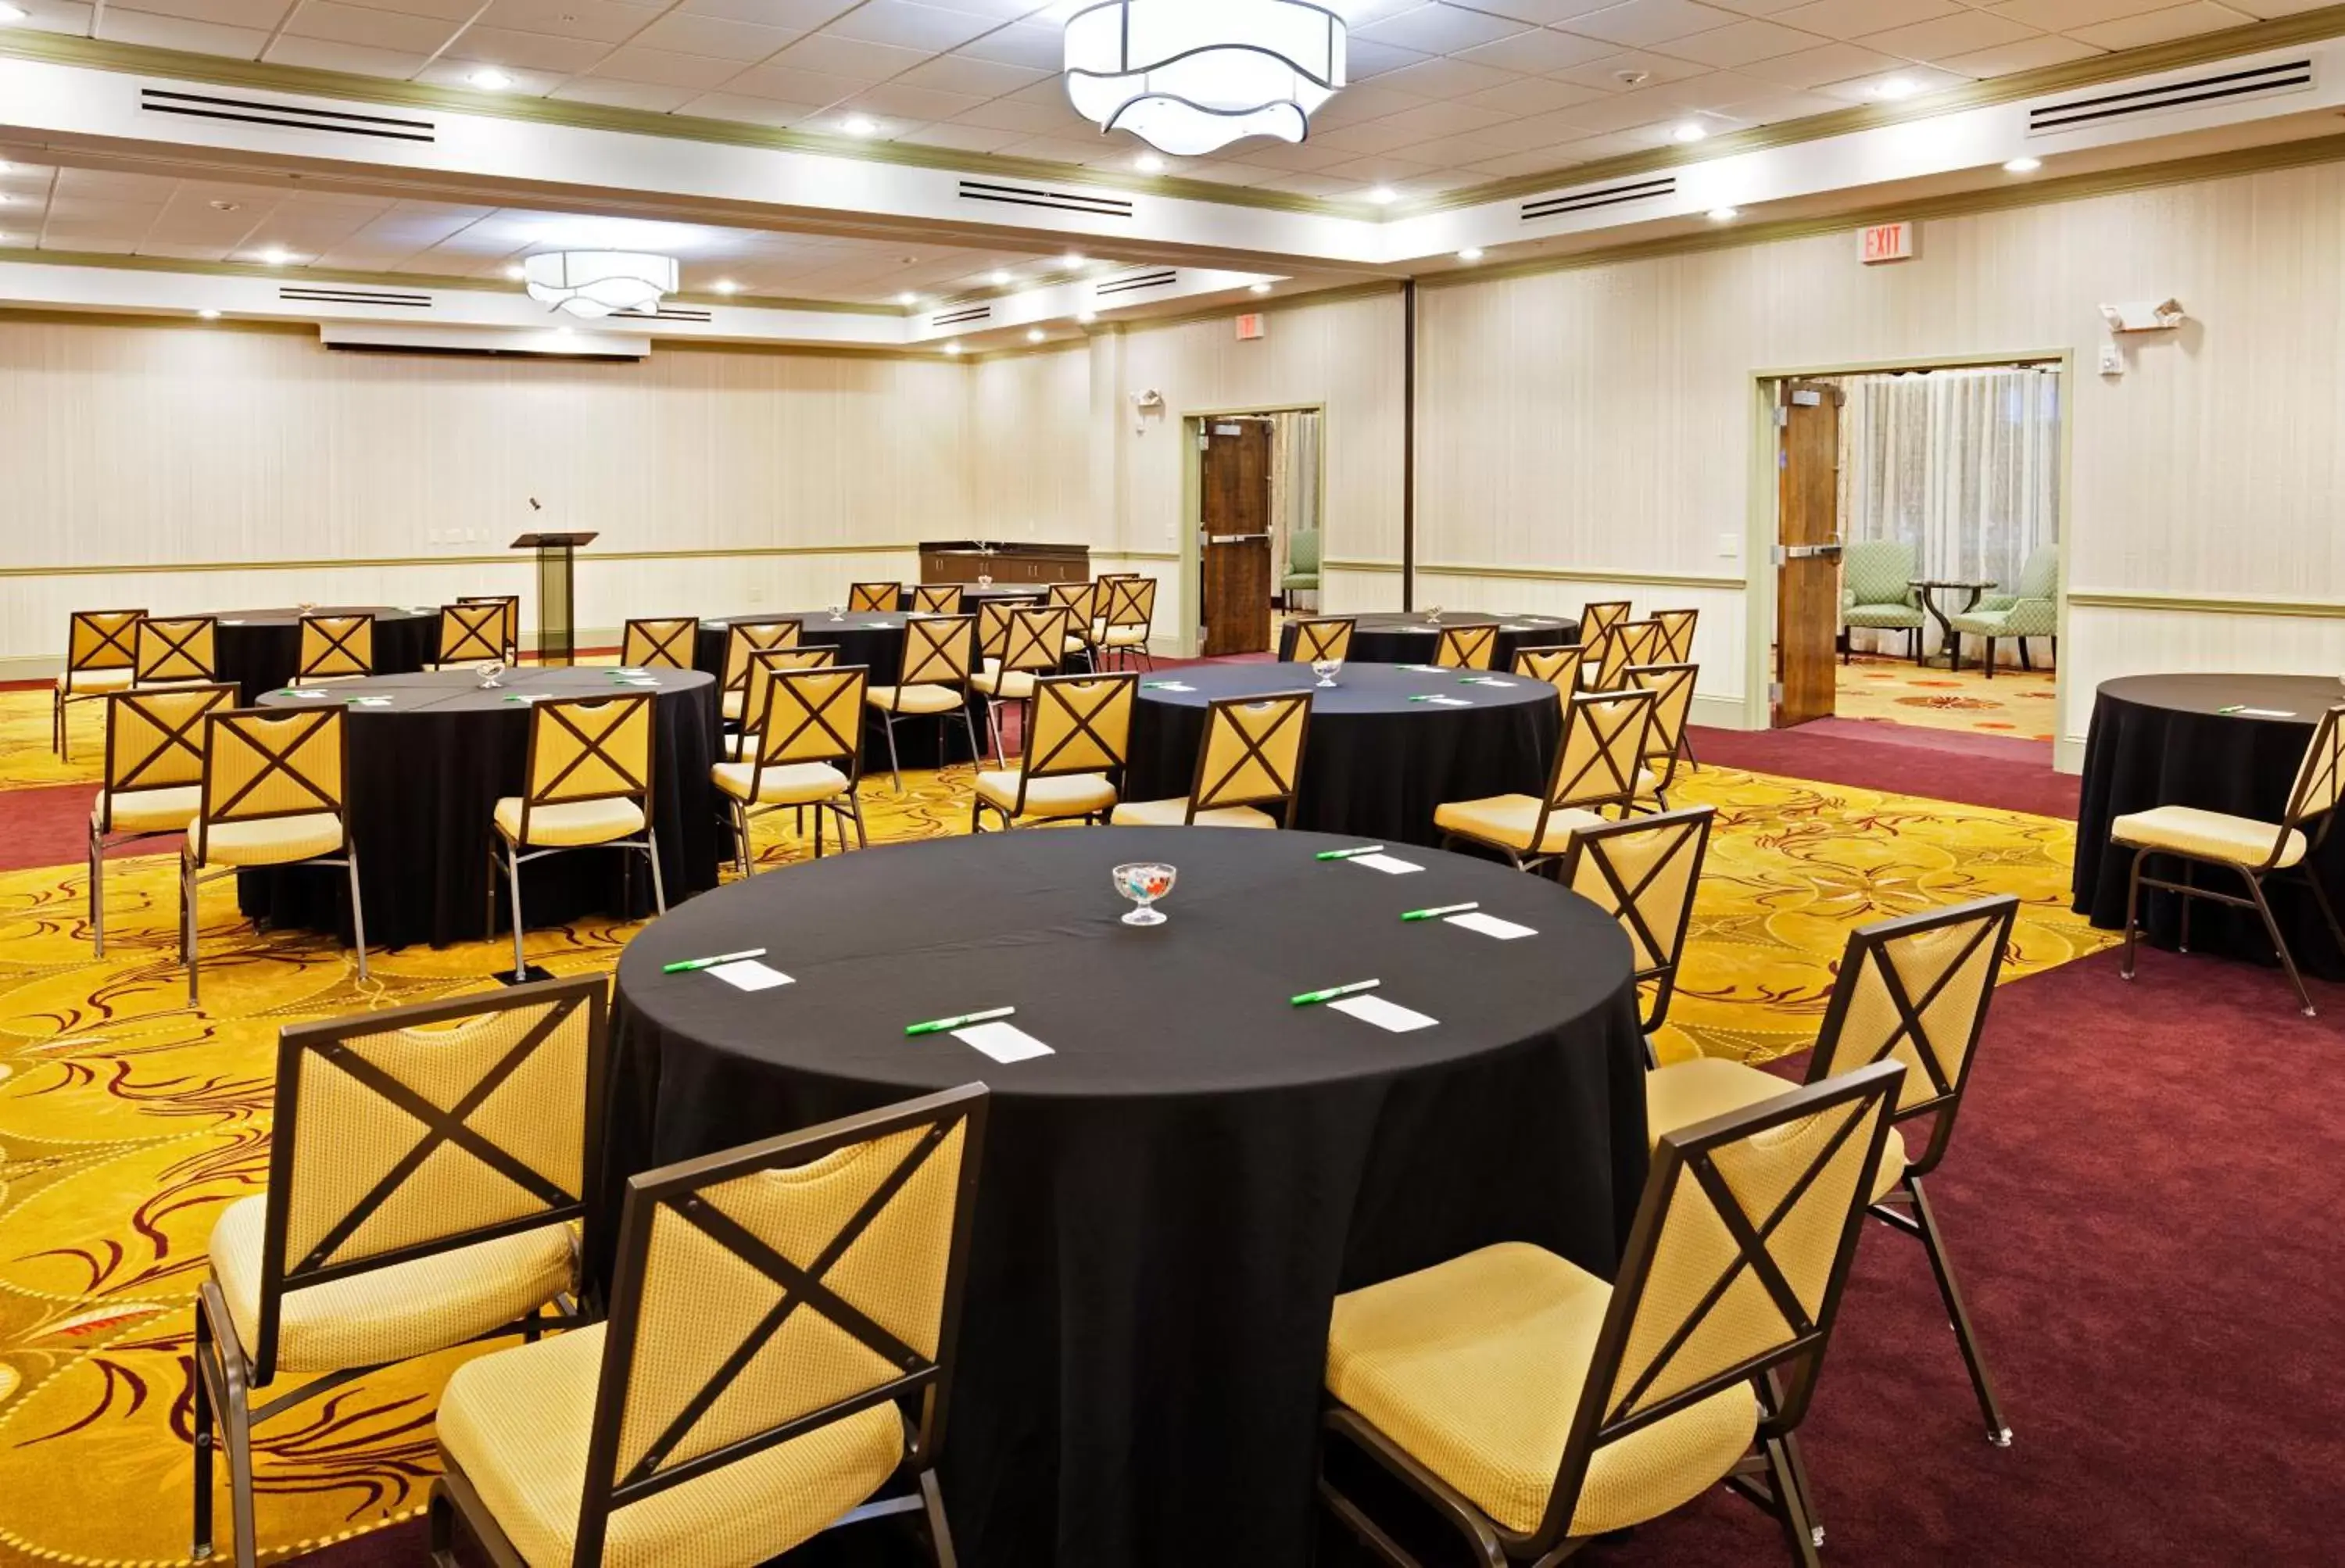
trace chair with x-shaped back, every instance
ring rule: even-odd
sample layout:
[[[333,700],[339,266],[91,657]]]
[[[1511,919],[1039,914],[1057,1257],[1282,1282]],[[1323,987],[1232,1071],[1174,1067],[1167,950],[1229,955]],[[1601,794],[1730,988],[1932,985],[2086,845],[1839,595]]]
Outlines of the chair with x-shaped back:
[[[965,585],[959,584],[915,585],[910,590],[912,613],[922,615],[960,615],[964,608]]]
[[[1299,619],[1292,623],[1294,628],[1292,662],[1307,665],[1324,661],[1344,661],[1349,658],[1355,625],[1354,618],[1331,616]]]
[[[369,612],[341,612],[324,614],[305,614],[300,617],[297,682],[304,685],[365,678],[373,675],[375,617]]]
[[[1583,644],[1518,647],[1514,655],[1512,673],[1554,685],[1566,696],[1574,695],[1584,688],[1584,667],[1589,653]]]
[[[1637,802],[1651,801],[1655,809],[1668,809],[1667,791],[1673,787],[1680,762],[1687,759],[1685,737],[1700,667],[1690,664],[1631,666],[1622,672],[1627,688],[1652,690],[1655,699],[1637,785]]]
[[[1070,614],[1070,630],[1062,648],[1063,657],[1081,657],[1088,662],[1095,662],[1094,623],[1100,613],[1104,592],[1099,581],[1049,584],[1047,606],[1066,608]]]
[[[1580,641],[1593,651],[1609,631],[1629,619],[1632,606],[1630,601],[1601,601],[1584,604],[1579,626]]]
[[[1498,851],[1518,869],[1536,870],[1565,851],[1578,829],[1601,824],[1606,809],[1625,813],[1631,801],[1654,696],[1648,690],[1568,695],[1564,699],[1564,724],[1547,788],[1541,796],[1513,794],[1438,805],[1434,824],[1445,833],[1444,844],[1462,840]]]
[[[500,599],[444,605],[440,609],[434,664],[436,667],[509,662],[505,629],[507,607],[503,600]]]
[[[53,748],[62,759],[70,760],[67,720],[73,703],[97,699],[130,687],[135,679],[137,627],[147,616],[144,609],[76,611],[70,615],[67,660],[53,688]]]
[[[1698,609],[1653,610],[1650,618],[1660,626],[1660,647],[1656,663],[1682,664],[1692,662],[1694,636],[1699,616]]]
[[[1312,690],[1215,699],[1210,704],[1191,792],[1184,798],[1119,804],[1110,818],[1113,825],[1164,826],[1193,825],[1264,829],[1294,826],[1313,702]]]
[[[1128,672],[1042,676],[1034,681],[1029,700],[1023,759],[1019,768],[980,771],[975,778],[970,824],[972,833],[983,830],[988,809],[1009,829],[1029,822],[1076,820],[1103,821],[1116,805],[1128,753],[1131,721],[1139,673]]]
[[[856,830],[858,847],[868,845],[858,794],[868,667],[830,665],[831,647],[809,647],[759,655],[759,713],[742,759],[715,765],[711,779],[723,799],[736,843],[737,870],[749,875],[754,860],[750,825],[756,818],[778,809],[816,808],[814,854],[823,855],[823,815],[827,810],[838,818],[838,841],[844,849],[849,824]],[[820,655],[823,661],[787,668],[784,663]]]
[[[589,1217],[601,1162],[607,1033],[605,979],[597,974],[286,1027],[280,1033],[267,1191],[223,1208],[209,1236],[209,1275],[198,1288],[191,1373],[195,1559],[211,1555],[214,1454],[227,1448],[237,1563],[254,1563],[252,1430],[262,1422],[379,1369],[468,1343],[578,1322],[576,1224]],[[252,1400],[287,1373],[303,1381],[256,1409]]]
[[[967,735],[972,766],[983,755],[968,707],[968,694],[974,671],[976,639],[974,616],[920,617],[907,621],[900,668],[896,684],[869,686],[865,701],[882,719],[889,752],[891,779],[898,793],[902,792],[899,755],[895,728],[909,718],[933,718],[938,723],[939,761],[945,758],[944,739],[949,718],[959,716]]]
[[[655,911],[665,914],[663,877],[653,816],[655,694],[646,691],[628,695],[537,700],[530,708],[524,793],[497,799],[492,818],[509,891],[516,981],[532,978],[525,957],[521,867],[549,856],[591,847],[634,850],[648,861]],[[488,891],[489,933],[493,935],[497,868],[493,844]]]
[[[1103,579],[1105,596],[1099,609],[1097,648],[1101,659],[1120,657],[1127,667],[1154,667],[1150,646],[1158,580],[1146,575],[1130,575]]]
[[[206,721],[211,714],[236,707],[239,688],[231,682],[107,693],[105,774],[90,814],[88,842],[88,908],[95,954],[105,955],[104,877],[107,850],[142,839],[184,833],[200,808]]]
[[[740,729],[722,738],[726,761],[747,760],[756,755],[766,704],[766,687],[775,674],[784,671],[833,667],[837,662],[838,647],[830,645],[805,645],[754,652],[750,656]]]
[[[216,619],[208,615],[159,618],[147,617],[137,624],[135,686],[142,688],[216,682],[218,678],[216,647]]]
[[[1440,667],[1484,670],[1490,668],[1495,659],[1498,628],[1495,622],[1477,625],[1446,626],[1441,627],[1434,663]]]
[[[626,668],[665,668],[685,670],[693,668],[699,622],[695,616],[627,619],[624,626],[620,666]]]
[[[502,609],[498,633],[503,659],[509,663],[519,663],[521,650],[519,641],[521,596],[517,595],[459,596],[458,603],[467,605],[497,604]]]
[[[720,708],[724,719],[737,725],[748,715],[748,684],[755,654],[801,646],[802,621],[786,618],[767,621],[732,623],[727,628]]]
[[[1046,608],[1019,607],[1011,613],[1003,646],[996,660],[972,676],[970,685],[987,698],[988,726],[998,768],[1007,767],[1001,711],[1006,703],[1030,703],[1038,677],[1057,672],[1065,659],[1062,649],[1070,635],[1072,613],[1063,606]]]
[[[1575,830],[1563,854],[1557,879],[1613,916],[1629,938],[1633,976],[1642,997],[1640,1023],[1649,1066],[1655,1061],[1652,1035],[1667,1022],[1715,809],[1705,805]]]
[[[989,1100],[984,1084],[974,1084],[633,1176],[626,1185],[609,1318],[596,1326],[474,1359],[451,1377],[436,1417],[442,1473],[429,1504],[433,1561],[453,1568],[459,1532],[479,1541],[497,1565],[756,1564],[834,1527],[909,1514],[935,1568],[956,1562],[936,1472],[951,1382]]]
[[[850,613],[894,613],[902,600],[903,589],[899,583],[889,581],[852,583],[849,586],[848,608]]]
[[[1661,663],[1662,629],[1659,622],[1650,620],[1620,623],[1607,632],[1591,686],[1598,691],[1616,691],[1627,687],[1629,668]]]

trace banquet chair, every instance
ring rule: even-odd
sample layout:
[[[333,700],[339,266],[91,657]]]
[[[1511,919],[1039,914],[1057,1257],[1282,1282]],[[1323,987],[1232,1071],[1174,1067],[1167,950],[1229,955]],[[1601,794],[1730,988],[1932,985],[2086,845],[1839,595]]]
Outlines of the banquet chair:
[[[799,647],[803,623],[791,619],[753,623],[734,623],[727,627],[720,709],[723,719],[738,724],[747,712],[747,689],[753,657],[759,653]]]
[[[179,875],[180,954],[188,971],[189,1005],[198,1003],[198,901],[202,884],[247,871],[299,864],[342,866],[348,881],[358,980],[367,981],[368,971],[358,854],[349,832],[346,799],[348,710],[339,705],[320,709],[213,708],[205,715],[202,776],[198,807],[185,828]]]
[[[446,604],[440,608],[434,666],[438,668],[489,663],[510,663],[503,625],[507,611],[503,600]]]
[[[1261,829],[1293,827],[1314,694],[1308,690],[1215,699],[1210,703],[1191,791],[1185,798],[1118,804],[1110,817],[1112,825],[1164,826],[1195,825]],[[1274,817],[1264,807],[1278,808]]]
[[[1434,663],[1440,667],[1487,670],[1491,667],[1495,658],[1498,628],[1494,623],[1474,626],[1446,626],[1441,628]]]
[[[830,645],[811,645],[751,652],[743,693],[741,728],[723,736],[722,746],[726,760],[738,761],[752,758],[758,749],[768,685],[775,673],[787,670],[827,667],[835,665],[838,649]]]
[[[1660,623],[1650,620],[1620,623],[1607,632],[1592,685],[1598,691],[1623,690],[1628,668],[1661,663],[1662,631]]]
[[[972,767],[983,754],[966,705],[971,678],[975,616],[963,616],[920,618],[906,623],[902,663],[896,685],[868,687],[865,702],[881,714],[889,750],[891,779],[899,794],[903,791],[896,732],[897,724],[910,718],[933,718],[938,721],[940,767],[947,717],[958,713],[968,734]]]
[[[1095,632],[1094,623],[1101,610],[1102,591],[1097,580],[1092,582],[1051,584],[1048,587],[1048,607],[1065,607],[1070,613],[1071,627],[1062,650],[1064,658],[1081,657],[1089,667],[1096,667]]]
[[[1029,703],[1038,677],[1056,673],[1061,667],[1071,622],[1071,611],[1061,606],[1046,609],[1019,608],[1010,617],[1006,640],[999,660],[971,676],[970,684],[985,697],[989,729],[998,768],[1007,768],[1000,709],[1009,702]]]
[[[1632,666],[1622,672],[1629,687],[1653,691],[1655,698],[1637,781],[1636,802],[1651,801],[1655,809],[1668,809],[1667,791],[1673,787],[1677,769],[1683,755],[1687,725],[1700,667],[1689,663]]]
[[[1563,728],[1547,788],[1541,796],[1510,794],[1438,805],[1434,824],[1444,832],[1444,847],[1461,840],[1497,850],[1518,870],[1536,870],[1564,852],[1575,830],[1603,823],[1602,810],[1612,808],[1625,815],[1631,803],[1654,697],[1650,690],[1567,695]]]
[[[305,685],[370,677],[373,673],[375,617],[367,612],[324,615],[304,615],[300,617],[297,682]]]
[[[1611,1282],[1533,1244],[1509,1240],[1336,1297],[1329,1326],[1319,1498],[1381,1561],[1411,1568],[1420,1561],[1372,1513],[1354,1473],[1380,1469],[1465,1539],[1471,1561],[1496,1568],[1520,1562],[1553,1568],[1608,1535],[1668,1514],[1721,1483],[1774,1517],[1792,1561],[1812,1568],[1820,1562],[1798,1438],[1828,1346],[1903,1067],[1887,1062],[1668,1134],[1659,1140],[1619,1268]]]
[[[986,1086],[973,1084],[631,1176],[625,1186],[610,1310],[604,1322],[472,1359],[449,1379],[436,1416],[440,1470],[429,1503],[432,1562],[454,1568],[461,1532],[496,1566],[755,1565],[830,1529],[907,1514],[936,1568],[956,1562],[936,1473],[954,1366],[988,1105]]]
[[[1136,574],[1106,579],[1105,599],[1099,611],[1098,631],[1095,645],[1101,658],[1120,656],[1128,668],[1137,668],[1144,661],[1149,669],[1154,668],[1150,645],[1158,581],[1152,576]]]
[[[105,955],[104,882],[105,851],[119,844],[185,832],[200,806],[206,720],[213,712],[236,708],[239,689],[232,682],[107,693],[103,781],[91,809],[88,833],[88,910],[96,957]]]
[[[467,605],[497,604],[503,607],[498,631],[501,646],[501,657],[509,664],[519,664],[521,656],[519,638],[519,607],[521,599],[519,595],[496,595],[492,596],[460,596],[457,602]]]
[[[896,611],[902,598],[903,588],[900,584],[891,581],[852,583],[849,586],[848,608],[850,613],[888,613]]]
[[[1570,835],[1557,879],[1613,916],[1629,938],[1634,978],[1642,997],[1650,996],[1640,1021],[1648,1067],[1657,1063],[1651,1036],[1666,1023],[1715,812],[1706,805],[1582,828]]]
[[[1842,583],[1838,610],[1838,646],[1844,666],[1853,658],[1853,633],[1857,630],[1903,633],[1914,662],[1921,664],[1926,618],[1914,580],[1919,574],[1917,552],[1914,544],[1892,539],[1849,540],[1842,551]]]
[[[911,609],[913,613],[927,615],[958,615],[963,612],[964,585],[957,584],[917,585],[911,588]]]
[[[1553,684],[1568,697],[1583,689],[1584,667],[1589,657],[1587,647],[1578,644],[1517,647],[1511,673]]]
[[[2007,1448],[2012,1435],[1995,1397],[1923,1183],[1943,1159],[1957,1119],[2019,901],[2009,894],[1874,923],[1852,932],[1804,1079],[1811,1086],[1838,1081],[1891,1060],[1905,1065],[1880,1166],[1865,1202],[1873,1218],[1920,1242],[1929,1260],[1993,1445]],[[1737,1112],[1782,1093],[1782,1077],[1724,1058],[1698,1057],[1649,1072],[1646,1082],[1650,1136]],[[1927,1140],[1918,1155],[1911,1152],[1900,1128],[1925,1118],[1929,1123]]]
[[[137,624],[134,687],[141,688],[215,682],[218,679],[216,648],[216,619],[208,616],[143,618]]]
[[[214,1453],[226,1447],[237,1563],[255,1563],[253,1427],[386,1367],[470,1343],[578,1322],[576,1225],[595,1207],[586,1194],[600,1163],[608,1037],[604,978],[593,975],[283,1027],[279,1035],[267,1190],[225,1207],[210,1232],[208,1273],[198,1290],[191,1377],[194,1558],[213,1553]],[[254,1408],[282,1373],[304,1380],[298,1387]]]
[[[511,909],[516,983],[532,978],[525,956],[521,866],[553,855],[590,848],[621,849],[640,853],[649,864],[655,910],[666,912],[652,807],[655,695],[645,693],[537,700],[530,706],[524,793],[497,799],[491,820],[502,844]],[[493,936],[497,850],[492,844],[488,934]]]
[[[990,807],[1010,830],[1024,821],[1105,820],[1120,799],[1120,782],[1127,759],[1132,711],[1138,683],[1138,672],[1042,676],[1032,682],[1021,765],[1016,769],[983,770],[975,776],[970,832],[983,831],[983,812]]]
[[[624,623],[619,665],[627,668],[693,669],[699,622],[695,616],[654,618],[628,618]]]
[[[2306,1017],[2317,1013],[2265,893],[2265,883],[2282,871],[2299,870],[2339,947],[2345,951],[2345,934],[2313,861],[2329,835],[2345,781],[2345,704],[2323,713],[2298,770],[2279,824],[2172,804],[2119,817],[2110,826],[2112,842],[2134,850],[2129,875],[2122,977],[2135,978],[2140,889],[2146,886],[2180,895],[2180,950],[2188,952],[2191,901],[2195,898],[2257,911]],[[2236,873],[2247,886],[2247,899],[2195,885],[2190,869],[2198,863]],[[2182,862],[2183,881],[2178,883],[2145,874],[2145,863],[2153,853],[2171,856]]]
[[[1295,637],[1292,662],[1307,665],[1325,660],[1345,661],[1348,659],[1356,623],[1350,617],[1315,617],[1294,620],[1294,624]]]
[[[1660,643],[1656,662],[1672,664],[1692,663],[1693,641],[1699,616],[1698,608],[1652,611],[1650,618],[1660,626]]]
[[[847,825],[853,824],[858,849],[868,845],[859,801],[862,718],[868,677],[868,667],[822,664],[796,668],[780,667],[780,661],[834,650],[807,648],[760,655],[759,706],[753,739],[739,760],[715,765],[711,780],[725,800],[736,849],[736,867],[744,877],[753,872],[750,825],[756,818],[787,807],[797,810],[815,806],[814,854],[823,855],[823,811],[838,815],[839,845],[845,849]]]
[[[1948,619],[1950,669],[1960,669],[1961,638],[1967,634],[1985,639],[1983,666],[1985,676],[1991,679],[1996,668],[1995,644],[2001,637],[2015,639],[2022,669],[2032,669],[2027,643],[2031,636],[2049,637],[2055,658],[2057,655],[2059,600],[2059,545],[2056,544],[2041,545],[2026,557],[2013,594],[1987,594],[1969,609]]]
[[[1580,641],[1593,652],[1612,628],[1628,621],[1631,612],[1631,601],[1589,602],[1582,608],[1579,629]]]
[[[147,617],[144,609],[76,611],[70,614],[66,662],[53,688],[53,749],[62,759],[70,760],[68,722],[71,704],[97,699],[132,686],[136,675],[136,626]]]

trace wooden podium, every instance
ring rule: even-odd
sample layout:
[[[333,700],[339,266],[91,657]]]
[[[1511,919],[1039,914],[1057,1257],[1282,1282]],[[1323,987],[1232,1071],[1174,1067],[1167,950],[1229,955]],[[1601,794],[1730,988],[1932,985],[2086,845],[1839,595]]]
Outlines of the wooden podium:
[[[537,551],[538,588],[537,604],[539,662],[543,666],[569,665],[574,662],[574,550],[596,539],[596,533],[529,533],[513,539],[510,547]]]

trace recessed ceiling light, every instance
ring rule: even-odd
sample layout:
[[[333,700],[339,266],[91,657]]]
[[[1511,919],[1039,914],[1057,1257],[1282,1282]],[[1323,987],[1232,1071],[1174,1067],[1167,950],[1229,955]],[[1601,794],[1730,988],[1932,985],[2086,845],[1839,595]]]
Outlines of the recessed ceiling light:
[[[959,341],[948,341],[944,346],[943,351],[949,355],[957,355],[963,351]]]
[[[566,339],[574,336],[574,329],[566,325],[554,328],[554,336]]]
[[[918,295],[909,290],[897,295],[897,302],[903,308],[909,309],[917,307],[919,301]]]
[[[1165,167],[1164,159],[1154,153],[1142,153],[1134,159],[1133,167],[1139,172],[1145,174],[1155,174],[1162,171]]]
[[[855,115],[848,117],[841,125],[846,133],[851,136],[867,137],[877,134],[879,128],[877,122],[866,116]]]
[[[221,313],[218,310],[207,308],[198,311],[199,318],[206,321],[216,321],[220,319]]]
[[[1268,294],[1273,287],[1268,281],[1259,281],[1249,285],[1249,292],[1259,295]]]
[[[289,253],[281,247],[270,246],[256,253],[256,259],[264,264],[271,266],[284,266],[291,260]]]
[[[990,280],[995,287],[1004,287],[1011,282],[1011,275],[1007,270],[998,269],[990,273]]]
[[[29,14],[23,8],[12,4],[0,3],[0,25],[9,25],[27,20]]]
[[[1722,223],[1731,222],[1740,216],[1739,209],[1730,205],[1724,205],[1709,209],[1707,216],[1712,222]]]
[[[2042,168],[2042,159],[2029,156],[2023,156],[2007,160],[2002,167],[2005,172],[2015,174],[2025,174],[2035,172]]]
[[[728,278],[716,280],[712,285],[714,291],[721,295],[732,295],[737,291],[739,285],[734,280]]]
[[[1397,199],[1397,193],[1388,187],[1379,186],[1368,190],[1365,198],[1368,201],[1379,205],[1390,204]]]
[[[472,72],[466,79],[470,86],[484,91],[502,91],[513,86],[513,78],[502,70],[492,67],[484,67]]]
[[[1033,328],[1027,331],[1026,339],[1030,343],[1039,343],[1044,341],[1046,335],[1042,329]]]
[[[1480,247],[1468,247],[1459,250],[1457,254],[1460,261],[1471,263],[1480,260],[1485,254]]]
[[[1070,252],[1061,257],[1061,264],[1070,270],[1080,269],[1087,264],[1087,258],[1079,252]]]
[[[1705,139],[1708,134],[1707,128],[1698,122],[1687,121],[1677,125],[1671,132],[1672,139],[1680,144],[1692,144]]]
[[[502,270],[503,276],[510,280],[522,280],[526,277],[525,268],[519,263],[506,265]]]
[[[1900,76],[1885,78],[1875,87],[1873,95],[1883,100],[1895,101],[1912,97],[1922,91],[1921,84],[1909,77]]]

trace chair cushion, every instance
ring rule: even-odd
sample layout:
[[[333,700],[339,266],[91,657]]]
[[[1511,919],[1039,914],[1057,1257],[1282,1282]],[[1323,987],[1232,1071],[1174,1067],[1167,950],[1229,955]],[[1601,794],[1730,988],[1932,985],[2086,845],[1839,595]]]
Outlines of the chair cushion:
[[[1976,609],[1951,616],[1948,623],[1956,630],[1980,636],[2007,636],[2007,626],[2014,611],[2009,607],[1992,609]]]
[[[2257,867],[2268,860],[2280,834],[2279,825],[2183,806],[2166,806],[2117,818],[2111,825],[2112,840],[2133,848],[2149,847],[2235,865]],[[2302,832],[2290,829],[2277,864],[2279,868],[2292,867],[2303,859],[2308,846]]]
[[[1117,790],[1102,772],[1036,778],[1028,784],[1024,816],[1052,818],[1089,815],[1112,809],[1117,802]],[[978,797],[1006,813],[1012,811],[1017,802],[1020,769],[988,770],[977,773],[974,785]]]
[[[340,820],[329,811],[289,816],[211,824],[204,832],[204,864],[267,865],[287,863],[336,851],[343,846],[343,833]],[[192,821],[180,824],[193,835]],[[194,842],[191,835],[188,847],[191,853]]]
[[[1087,652],[1091,645],[1087,639],[1081,636],[1071,636],[1064,639],[1062,646],[1063,654],[1069,657]]]
[[[769,766],[756,782],[758,803],[789,805],[826,800],[847,791],[850,783],[844,772],[828,763],[810,762]],[[749,801],[755,767],[753,762],[717,763],[712,769],[713,781],[728,798]]]
[[[1112,826],[1182,826],[1187,820],[1188,799],[1184,798],[1142,802],[1126,802],[1116,806],[1110,819]],[[1194,825],[1203,826],[1275,830],[1280,826],[1278,820],[1251,806],[1236,806],[1201,811],[1194,820]]]
[[[980,673],[972,677],[972,686],[988,695],[1006,699],[1023,700],[1030,697],[1035,688],[1034,672],[993,670]]]
[[[127,667],[117,668],[87,669],[60,673],[56,683],[59,690],[79,694],[128,689],[133,681],[135,671]]]
[[[1116,647],[1136,647],[1144,646],[1149,638],[1150,627],[1138,626],[1108,627],[1102,638],[1106,646]]]
[[[604,1339],[603,1324],[472,1359],[449,1379],[435,1420],[440,1441],[530,1568],[568,1568],[572,1563]],[[895,1404],[883,1403],[615,1510],[610,1515],[603,1561],[610,1568],[752,1568],[814,1535],[869,1498],[902,1461],[902,1420]]]
[[[1773,1074],[1726,1058],[1698,1057],[1651,1070],[1645,1078],[1649,1140],[1658,1141],[1659,1136],[1728,1113],[1742,1110],[1791,1091],[1798,1085]],[[1869,1202],[1879,1203],[1898,1185],[1907,1165],[1906,1147],[1900,1130],[1893,1125],[1888,1131]]]
[[[438,1255],[287,1292],[280,1299],[277,1365],[288,1372],[319,1372],[399,1361],[457,1345],[524,1317],[574,1287],[577,1243],[570,1226],[556,1223]],[[211,1267],[247,1354],[257,1352],[267,1197],[257,1196],[239,1200],[222,1211],[208,1242]]]
[[[1320,575],[1315,572],[1291,572],[1283,576],[1280,584],[1282,591],[1315,590],[1320,586]]]
[[[200,808],[200,786],[187,786],[120,791],[110,796],[110,832],[174,832],[186,830]],[[93,801],[92,823],[107,822],[109,798],[102,794]]]
[[[721,711],[723,718],[739,722],[744,717],[746,697],[746,690],[733,690],[722,694]]]
[[[963,698],[959,693],[949,687],[932,685],[915,685],[907,687],[871,686],[867,689],[867,700],[872,705],[890,712],[929,715],[948,713],[962,706]]]
[[[1860,605],[1848,606],[1842,613],[1842,621],[1848,626],[1878,629],[1901,629],[1924,626],[1924,616],[1919,609],[1901,605]]]
[[[616,798],[534,807],[529,813],[529,844],[558,847],[594,845],[632,836],[644,830],[645,817],[638,801]],[[493,819],[497,829],[508,839],[520,842],[523,799],[517,796],[498,799]]]
[[[1550,813],[1542,840],[1535,849],[1532,842],[1541,804],[1538,798],[1527,795],[1508,795],[1462,802],[1445,803],[1437,807],[1434,822],[1443,830],[1503,846],[1520,853],[1558,854],[1567,848],[1572,832],[1579,828],[1602,825],[1604,819],[1590,811],[1568,809]]]
[[[1430,1268],[1337,1297],[1331,1319],[1326,1377],[1327,1390],[1505,1526],[1523,1532],[1536,1528],[1548,1504],[1612,1291],[1607,1283],[1568,1261],[1526,1243],[1500,1243]],[[1570,1524],[1570,1534],[1583,1536],[1626,1528],[1678,1508],[1721,1481],[1750,1448],[1760,1414],[1754,1390],[1740,1383],[1594,1451]]]

